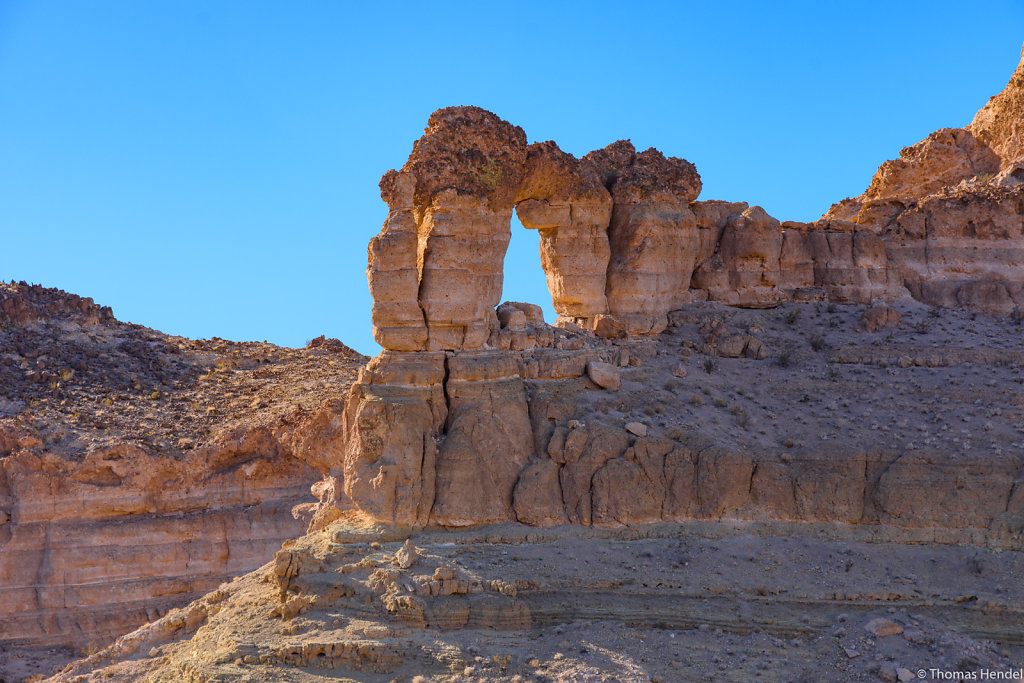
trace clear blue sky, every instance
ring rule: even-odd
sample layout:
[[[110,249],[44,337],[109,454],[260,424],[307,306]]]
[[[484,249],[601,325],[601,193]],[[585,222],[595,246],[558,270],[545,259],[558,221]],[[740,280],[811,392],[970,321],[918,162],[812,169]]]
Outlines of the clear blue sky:
[[[704,179],[703,199],[748,200],[784,220],[813,220],[834,201],[862,192],[879,163],[941,126],[962,126],[1009,79],[1024,40],[1024,3],[994,0],[969,8],[961,2],[663,2],[372,3],[150,0],[0,0],[0,277],[59,287],[112,306],[116,317],[176,334],[301,345],[319,333],[337,337],[365,353],[374,353],[365,273],[367,240],[378,232],[387,212],[376,187],[382,172],[402,165],[432,110],[447,105],[477,104],[524,128],[531,141],[552,139],[577,156],[623,137],[693,161]],[[514,222],[503,297],[542,303],[552,315],[537,255],[537,237]]]

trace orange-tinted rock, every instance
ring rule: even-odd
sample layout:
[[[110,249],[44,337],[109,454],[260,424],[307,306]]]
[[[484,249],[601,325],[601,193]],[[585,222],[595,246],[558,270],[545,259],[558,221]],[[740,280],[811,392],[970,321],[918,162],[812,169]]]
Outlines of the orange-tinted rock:
[[[434,436],[440,432],[448,413],[443,384],[445,369],[443,352],[409,353],[386,351],[370,362],[350,392],[346,408],[347,448],[343,464],[345,492],[359,508],[374,518],[388,520],[399,525],[422,525],[426,523],[434,500],[434,482],[437,447]]]
[[[590,153],[584,158],[594,163],[601,171],[611,192],[614,202],[608,234],[611,252],[606,287],[609,313],[621,320],[630,334],[659,333],[667,324],[667,312],[690,300],[687,294],[699,247],[696,219],[689,206],[701,190],[701,181],[693,165],[684,160],[665,156],[653,148],[637,154],[628,141],[620,141],[602,149]]]
[[[963,306],[997,314],[1007,314],[1024,302],[1024,221],[1024,186],[1001,188],[989,185],[983,187],[953,188],[931,195],[899,215],[888,228],[884,236],[891,258],[907,287],[914,297],[928,304],[948,307]]]
[[[383,231],[370,245],[368,272],[374,303],[375,338],[383,347],[396,350],[479,348],[486,342],[494,323],[493,309],[499,301],[502,285],[502,264],[510,236],[509,220],[526,159],[526,138],[522,130],[477,107],[454,107],[435,111],[402,170],[387,172],[381,182],[382,196],[391,209]]]
[[[445,526],[463,526],[512,519],[512,493],[520,472],[532,454],[533,444],[526,394],[514,359],[508,354],[497,352],[483,352],[479,354],[452,354],[447,359],[448,376],[445,387],[449,413],[437,458],[436,472],[436,497],[431,514],[431,522]]]
[[[593,162],[578,159],[561,151],[553,141],[529,145],[524,178],[517,195],[517,215],[526,228],[540,230],[540,254],[554,308],[559,315],[571,319],[588,319],[607,312],[605,292],[609,256],[608,227],[611,217],[612,201]]]
[[[741,214],[730,216],[725,224],[716,254],[704,262],[694,275],[693,286],[707,291],[709,299],[732,305],[751,307],[773,306],[779,299],[780,260],[783,238],[780,224],[760,207],[746,208]]]
[[[1006,169],[1024,160],[1024,50],[1022,50],[1022,59],[1003,91],[993,97],[989,101],[975,116],[972,122],[967,128],[980,142],[986,145],[1002,159],[1001,168]]]
[[[883,294],[892,299],[904,285],[914,298],[933,305],[967,307],[996,314],[1008,313],[1021,303],[1020,289],[1024,281],[1019,198],[1010,191],[1024,181],[1024,60],[1002,92],[990,99],[965,129],[940,129],[920,142],[901,151],[900,158],[882,163],[864,194],[833,205],[824,218],[851,221],[872,232],[883,245],[871,245],[875,274],[872,286],[877,291],[880,281],[877,264],[884,255],[890,266]],[[856,289],[851,300],[862,300],[863,284]],[[866,233],[858,229],[854,241]]]
[[[426,348],[428,334],[423,312],[418,303],[420,279],[418,265],[418,227],[413,202],[414,178],[409,174],[401,174],[391,171],[381,180],[382,196],[389,204],[389,215],[380,234],[373,238],[369,244],[367,273],[372,301],[372,314],[374,338],[384,348],[399,350],[420,350]]]
[[[861,223],[878,223],[880,218],[890,218],[903,207],[942,188],[974,176],[999,171],[1000,158],[988,147],[967,130],[946,128],[933,133],[921,142],[901,150],[899,159],[884,162],[875,174],[868,189],[860,197],[833,206],[826,216]]]

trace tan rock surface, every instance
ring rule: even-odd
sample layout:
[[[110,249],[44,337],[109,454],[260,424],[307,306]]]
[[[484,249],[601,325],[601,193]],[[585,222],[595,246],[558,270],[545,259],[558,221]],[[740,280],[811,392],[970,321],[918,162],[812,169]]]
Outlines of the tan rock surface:
[[[1021,257],[1021,198],[1012,191],[1024,176],[1021,113],[1024,109],[1024,63],[1020,64],[1003,91],[989,100],[966,128],[938,130],[924,140],[901,151],[900,158],[882,163],[864,194],[833,205],[824,218],[851,221],[871,230],[881,241],[891,269],[913,297],[930,304],[947,307],[962,306],[1003,316],[1021,304],[1020,292],[1024,278],[1024,261]],[[886,293],[895,293],[890,277]]]
[[[707,291],[707,299],[745,307],[765,307],[775,305],[779,299],[778,281],[780,274],[779,268],[783,236],[780,224],[760,207],[755,206],[727,218],[715,255],[703,262],[694,277],[693,287]]]
[[[292,516],[292,507],[309,499],[309,488],[337,440],[331,427],[341,408],[330,400],[344,392],[364,358],[336,340],[317,338],[305,349],[286,349],[263,343],[190,340],[115,321],[110,309],[62,292],[21,284],[0,283],[0,560],[0,642],[4,649],[16,644],[96,646],[207,591],[226,579],[265,562],[282,541],[299,533],[306,525]]]
[[[435,528],[518,522],[536,527],[569,524],[571,538],[605,527],[724,525],[736,529],[803,531],[872,542],[972,544],[1007,552],[999,571],[1012,576],[1024,531],[1024,466],[1019,449],[1019,334],[1014,321],[928,310],[927,304],[1007,314],[1024,304],[1019,96],[1019,73],[967,128],[938,131],[881,167],[863,196],[842,202],[815,224],[785,223],[743,203],[697,202],[701,182],[692,164],[620,141],[577,160],[550,143],[527,146],[523,131],[476,107],[457,107],[436,111],[404,167],[383,177],[380,190],[390,209],[383,231],[370,245],[368,270],[376,335],[387,350],[363,369],[343,406],[336,396],[307,421],[240,431],[201,454],[214,475],[289,457],[328,474],[307,508],[315,533],[285,547],[235,610],[237,616],[270,615],[283,622],[240,646],[232,620],[213,622],[233,592],[229,587],[134,634],[103,655],[69,670],[69,675],[148,648],[153,664],[117,663],[110,674],[198,678],[239,674],[237,667],[260,665],[260,676],[318,666],[386,674],[408,666],[435,666],[432,656],[408,665],[405,653],[424,651],[414,634],[486,629],[524,630],[585,601],[578,572],[557,580],[432,560],[429,541],[418,543],[414,564],[398,558],[409,549],[379,547],[418,532],[456,538]],[[1019,624],[1019,592],[993,591],[979,615],[968,610],[980,593],[954,596],[930,573],[922,590],[893,588],[919,579],[874,577],[875,594],[837,572],[826,593],[796,596],[816,606],[830,599],[847,608],[910,599],[1006,642],[1005,624]],[[733,592],[757,571],[702,587],[691,608],[650,591],[692,585],[693,578],[647,564],[636,574],[645,591],[623,590],[622,568],[583,587],[606,616],[644,613],[663,602],[669,614],[708,613],[709,596],[733,595],[722,611],[750,626],[749,601]],[[119,487],[139,474],[124,465],[145,455],[129,450],[96,450],[70,468],[44,458],[45,439],[24,429],[0,437],[14,457],[7,482],[54,475],[80,486]],[[542,231],[541,256],[560,321],[551,328],[529,304],[498,304],[512,208],[517,205],[524,224]],[[869,339],[859,329],[868,304],[878,300],[903,317],[903,323]],[[846,642],[838,664],[860,666],[873,641]],[[44,361],[22,367],[28,380],[46,383],[57,377]],[[617,392],[590,381],[603,362],[617,371]],[[9,316],[29,321],[36,310],[0,302]],[[782,583],[752,589],[760,598],[792,591]],[[101,320],[104,312],[85,301],[75,310]],[[370,531],[379,539],[366,550],[368,521],[390,525]],[[107,513],[130,507],[131,501],[114,495]],[[326,627],[326,610],[351,610]],[[634,543],[647,532],[628,529],[623,537]],[[891,660],[872,673],[904,670]],[[3,527],[22,522],[4,508]],[[922,620],[901,614],[901,628]],[[495,655],[501,674],[510,663]]]
[[[883,237],[887,242],[891,260],[914,297],[928,304],[949,307],[961,306],[1004,316],[1024,302],[1024,187],[1003,188],[987,185],[964,188],[949,188],[931,195],[900,214],[887,226]]]
[[[821,304],[788,304],[787,312],[738,311],[710,303],[691,305],[673,314],[671,327],[654,342],[609,343],[590,337],[579,351],[562,351],[557,345],[518,352],[385,353],[370,364],[350,396],[347,410],[395,418],[356,421],[345,470],[346,489],[357,507],[378,521],[408,526],[464,526],[483,520],[549,524],[615,525],[725,518],[754,520],[797,519],[931,529],[929,533],[955,536],[971,529],[991,529],[991,543],[1011,543],[1019,514],[1011,501],[1023,465],[1012,446],[1016,434],[1012,420],[990,418],[974,409],[972,394],[951,394],[942,387],[956,384],[962,362],[984,363],[996,384],[1012,382],[1000,369],[1017,362],[1014,333],[995,319],[987,323],[988,350],[952,350],[947,340],[972,337],[980,324],[967,316],[943,318],[947,347],[923,352],[914,350],[936,319],[928,309],[885,308],[885,324],[902,316],[903,324],[888,331],[892,350],[863,346],[862,319],[874,320],[877,309],[853,306],[828,314]],[[931,411],[917,404],[920,390],[901,395],[895,387],[926,380],[913,374],[923,367],[948,369],[926,379],[950,404],[945,410],[963,410],[965,426],[984,434],[985,448],[965,455],[981,475],[982,488],[964,487],[950,465],[962,438],[946,431],[905,434],[900,422]],[[777,421],[775,415],[802,415],[824,399],[861,402],[872,419],[853,422],[835,409],[814,408],[815,421]],[[873,368],[878,377],[838,384],[830,361]],[[618,372],[620,389],[612,394],[588,378],[604,362]],[[427,362],[430,380],[415,379]],[[560,343],[574,334],[555,328]],[[878,400],[891,407],[873,415]],[[519,309],[509,308],[502,315],[509,321]]]
[[[684,160],[664,156],[653,148],[637,154],[628,141],[619,141],[603,149],[589,153],[584,159],[595,164],[603,174],[614,201],[608,232],[611,256],[608,267],[606,290],[609,312],[624,323],[628,333],[656,334],[665,328],[667,313],[689,299],[686,295],[699,247],[696,219],[689,207],[701,190],[700,178],[693,165]]]
[[[374,303],[375,338],[386,348],[396,350],[479,348],[486,342],[495,323],[492,309],[498,304],[502,286],[502,264],[510,236],[509,220],[526,161],[526,138],[522,130],[477,107],[454,107],[435,111],[423,136],[415,143],[409,159],[400,171],[389,171],[381,180],[382,195],[391,210],[381,234],[370,243],[368,273]]]
[[[954,670],[970,665],[1011,676],[1022,649],[1016,635],[1023,606],[1019,587],[999,591],[988,576],[1011,576],[1020,570],[1020,552],[997,553],[974,547],[901,545],[868,540],[851,528],[816,528],[798,539],[799,524],[735,531],[735,525],[652,526],[639,535],[635,530],[604,531],[565,527],[544,532],[509,524],[458,532],[423,532],[410,539],[391,530],[347,520],[288,545],[268,565],[118,640],[113,646],[68,666],[52,680],[252,680],[256,681],[393,680],[509,681],[516,680],[680,680],[748,681],[755,671],[767,680],[877,680],[881,667]],[[417,562],[406,569],[394,563],[411,539],[417,548]]]
[[[595,165],[587,160],[579,160],[561,151],[554,142],[534,143],[528,147],[524,178],[517,194],[516,213],[525,228],[539,230],[541,264],[544,270],[555,311],[565,318],[586,320],[607,312],[605,292],[609,257],[608,226],[611,219],[612,200]]]
[[[1024,161],[1024,49],[1022,49],[1022,58],[1004,90],[991,98],[987,104],[978,111],[967,130],[1000,157],[1002,169],[1012,168],[1017,162]]]

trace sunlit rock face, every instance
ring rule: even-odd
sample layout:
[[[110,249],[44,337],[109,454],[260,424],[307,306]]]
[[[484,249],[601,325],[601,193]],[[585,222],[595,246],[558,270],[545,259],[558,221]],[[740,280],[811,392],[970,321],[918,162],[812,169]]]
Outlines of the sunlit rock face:
[[[767,482],[770,472],[792,481],[816,477],[797,466],[776,468],[746,452],[703,450],[688,439],[622,432],[593,414],[564,407],[594,388],[614,393],[624,386],[619,368],[631,364],[628,349],[665,331],[674,312],[693,302],[716,302],[740,308],[770,308],[794,300],[866,305],[909,297],[931,304],[1007,314],[1024,304],[1024,166],[1021,141],[1024,77],[1020,67],[1006,90],[982,109],[968,128],[940,130],[881,166],[863,195],[837,203],[817,222],[781,222],[757,205],[698,199],[703,183],[692,163],[621,140],[577,158],[551,141],[528,144],[522,130],[475,106],[437,110],[402,169],[385,173],[380,190],[391,211],[383,229],[370,243],[368,267],[376,338],[387,350],[365,369],[346,406],[345,490],[356,505],[377,519],[408,525],[459,526],[512,519],[532,524],[625,524],[672,520],[742,509],[757,517],[773,506],[788,510]],[[506,302],[497,308],[512,210],[526,228],[540,232],[540,258],[558,320],[550,327],[533,304]],[[769,351],[751,333],[722,334],[717,351],[727,358],[765,359]],[[828,519],[859,515],[827,500],[830,483],[801,504]],[[761,486],[767,487],[759,501],[733,502]],[[864,478],[859,470],[840,475],[851,481]]]
[[[496,325],[493,309],[499,302],[502,286],[502,266],[510,235],[510,220],[526,157],[526,137],[522,130],[477,107],[455,107],[436,111],[430,118],[424,135],[415,143],[412,154],[400,171],[389,171],[381,180],[382,198],[389,204],[389,216],[380,234],[370,242],[368,276],[374,301],[373,318],[375,339],[386,349],[407,351],[480,348]]]

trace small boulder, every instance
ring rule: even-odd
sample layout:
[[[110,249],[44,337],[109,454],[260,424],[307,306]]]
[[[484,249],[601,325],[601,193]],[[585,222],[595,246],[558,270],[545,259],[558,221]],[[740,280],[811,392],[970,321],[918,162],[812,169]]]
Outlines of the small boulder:
[[[619,320],[612,316],[608,315],[597,315],[594,319],[594,334],[600,338],[618,339],[627,337],[628,327],[624,321]]]
[[[886,683],[897,683],[898,679],[898,676],[895,665],[891,662],[884,662],[878,670],[878,678]]]
[[[746,358],[758,360],[763,360],[768,358],[769,354],[767,347],[760,340],[755,337],[749,336],[743,353]]]
[[[647,426],[639,422],[629,422],[625,424],[625,429],[632,434],[639,437],[644,437],[647,433]]]
[[[897,623],[889,619],[880,617],[871,620],[865,625],[865,629],[872,634],[878,637],[882,637],[901,634],[903,631],[903,627]]]
[[[586,369],[588,376],[594,383],[609,391],[618,391],[621,385],[621,371],[615,366],[607,363],[596,361],[591,361],[587,363]]]
[[[527,328],[527,316],[522,310],[506,302],[497,308],[497,316],[502,329],[507,329],[513,331],[525,331]]]
[[[407,539],[405,543],[396,553],[394,559],[394,563],[401,569],[406,570],[413,566],[418,558],[418,553],[416,548],[411,539]]]
[[[727,358],[738,358],[742,356],[748,342],[748,338],[746,335],[736,334],[727,337],[721,340],[718,345],[718,352],[720,356]]]

